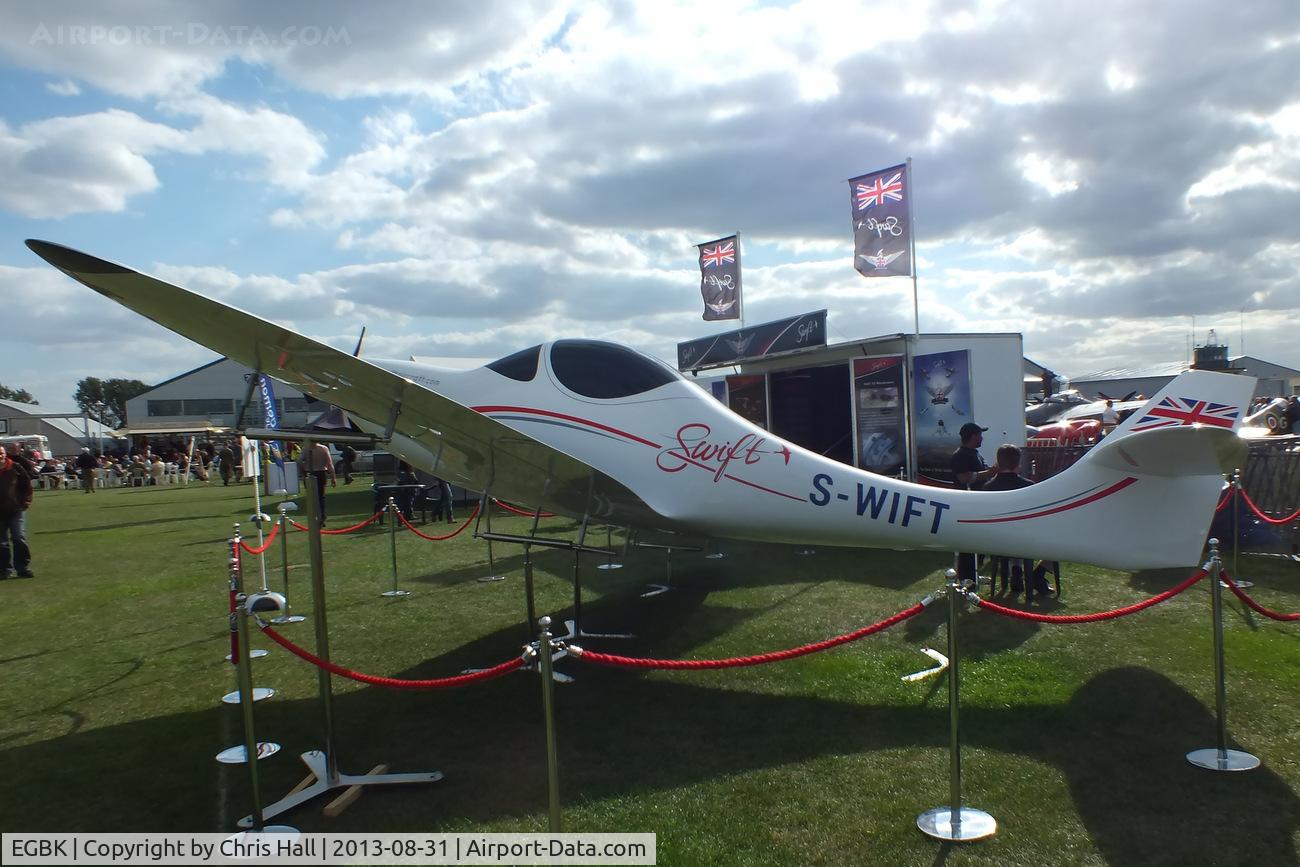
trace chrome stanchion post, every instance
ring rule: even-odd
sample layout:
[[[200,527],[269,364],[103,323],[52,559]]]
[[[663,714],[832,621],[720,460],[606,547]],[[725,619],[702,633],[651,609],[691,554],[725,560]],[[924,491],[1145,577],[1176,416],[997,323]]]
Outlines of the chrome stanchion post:
[[[244,750],[249,773],[252,801],[252,829],[259,830],[263,829],[264,819],[257,759],[261,758],[261,750],[255,736],[252,691],[251,665],[246,652],[249,635],[247,623],[246,598],[241,592],[236,598],[236,611],[232,616],[236,621],[241,651],[238,655],[238,679],[244,731]]]
[[[240,563],[238,556],[238,535],[230,539],[229,578],[229,594],[235,609],[229,615],[229,628],[231,639],[231,654],[225,658],[236,666],[236,690],[223,695],[222,704],[241,704],[243,700],[243,687],[239,667],[244,656],[243,648],[247,645],[247,634],[241,634],[235,614],[238,610],[239,599],[243,596]],[[274,688],[254,688],[251,693],[252,701],[256,702],[271,698],[275,693]],[[221,755],[238,753],[239,757],[243,755],[238,746],[225,751]],[[268,652],[262,650],[263,656]]]
[[[1231,479],[1232,512],[1233,552],[1233,565],[1232,576],[1239,588],[1248,588],[1253,586],[1253,582],[1243,579],[1240,575],[1238,559],[1240,542],[1240,529],[1241,469],[1234,469]]]
[[[956,570],[950,569],[946,571],[948,604],[948,635],[950,727],[950,805],[928,810],[918,816],[917,825],[922,832],[933,838],[953,842],[973,841],[993,836],[997,829],[996,820],[985,811],[961,806],[961,769],[959,717],[960,697],[960,663],[957,635],[958,605],[965,589],[958,584]]]
[[[323,551],[321,541],[321,506],[318,485],[313,477],[307,485],[309,559],[313,588],[313,606],[316,648],[316,655],[327,663],[330,659],[326,614]],[[324,666],[317,666],[318,684],[324,734],[322,751],[324,755],[323,779],[318,780],[330,787],[337,785],[339,776],[335,743],[334,718],[331,674]],[[314,445],[310,439],[303,442],[303,452],[309,454]]]
[[[231,541],[231,555],[233,567],[232,575],[236,586],[236,593],[243,593],[242,569],[240,565],[240,549],[242,542],[240,530],[240,525],[237,521],[233,526],[233,537]],[[259,659],[268,655],[269,651],[260,648],[249,650],[249,659]],[[237,657],[233,654],[226,656],[226,661],[237,664]]]
[[[1220,771],[1243,771],[1259,767],[1260,760],[1248,752],[1227,749],[1226,712],[1226,682],[1223,637],[1222,608],[1222,588],[1219,576],[1221,565],[1218,539],[1209,539],[1210,559],[1206,567],[1210,574],[1216,686],[1217,747],[1200,749],[1189,752],[1186,757],[1189,762],[1199,767]]]
[[[398,575],[397,546],[396,538],[397,527],[400,516],[399,510],[393,497],[389,497],[384,509],[388,512],[390,535],[390,544],[392,568],[392,589],[381,593],[382,596],[392,598],[402,598],[410,595],[409,591],[397,589]]]
[[[257,760],[272,755],[280,750],[280,744],[267,742],[261,743],[256,742],[252,721],[252,703],[274,695],[274,689],[254,690],[251,684],[251,657],[246,619],[242,616],[245,599],[240,561],[238,555],[239,536],[237,530],[232,540],[229,570],[233,609],[229,614],[229,623],[232,639],[231,661],[236,665],[237,690],[224,696],[222,702],[228,704],[240,704],[243,711],[245,734],[245,744],[228,747],[216,756],[217,761],[226,764],[247,763],[254,766]],[[251,772],[259,828],[261,820],[260,790],[255,768]]]
[[[498,574],[495,568],[494,553],[492,539],[488,537],[487,542],[489,565],[489,575],[479,578],[479,582],[488,582],[505,581],[505,576]],[[485,490],[481,501],[479,521],[486,519],[487,533],[491,534],[491,507],[492,499]]]
[[[597,568],[603,570],[612,570],[621,569],[623,564],[614,562],[614,557],[612,545],[612,526],[607,525],[607,541],[606,548],[609,552],[606,563],[598,565]]]
[[[553,665],[550,628],[552,618],[545,616],[538,621],[540,627],[538,642],[545,722],[547,762],[549,818],[549,832],[558,834],[561,830],[560,796],[559,791],[557,743],[555,721],[553,691]]]
[[[314,778],[305,787],[300,786],[284,797],[263,809],[264,818],[272,818],[328,791],[342,787],[435,782],[442,779],[441,772],[381,773],[360,775],[340,774],[335,741],[335,729],[331,674],[327,666],[317,664],[317,670],[323,728],[323,748],[301,754],[301,758]],[[325,594],[325,582],[321,536],[321,493],[314,478],[307,486],[308,528],[308,548],[313,591],[313,604],[316,656],[327,665],[330,660]],[[303,448],[309,455],[314,445],[313,440],[304,437]],[[237,822],[241,828],[250,827],[253,817],[247,816]],[[257,613],[261,608],[252,603],[252,612]]]
[[[523,546],[524,559],[523,566],[525,584],[526,610],[527,622],[530,626],[537,621],[536,611],[534,575],[531,553],[531,546],[527,542]]]
[[[270,621],[275,624],[279,625],[295,623],[305,620],[304,616],[292,614],[289,602],[289,573],[288,532],[289,522],[287,515],[288,511],[297,509],[296,504],[287,501],[279,504],[278,508],[279,516],[278,520],[281,537],[283,594],[286,601],[284,612]]]

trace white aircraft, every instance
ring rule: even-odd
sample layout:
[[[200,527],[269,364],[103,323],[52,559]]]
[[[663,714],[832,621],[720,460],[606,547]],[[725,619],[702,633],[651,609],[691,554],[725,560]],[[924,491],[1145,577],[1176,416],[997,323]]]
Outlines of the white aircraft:
[[[521,351],[473,371],[449,371],[410,362],[357,358],[242,311],[113,263],[49,242],[28,240],[30,249],[71,277],[177,333],[348,411],[363,429],[390,437],[389,450],[411,463],[457,484],[547,511],[613,525],[674,531],[700,537],[858,547],[982,551],[1132,569],[1197,565],[1226,471],[1239,465],[1244,446],[1236,433],[1255,384],[1250,377],[1193,370],[1176,379],[1066,472],[1029,488],[1005,492],[970,492],[924,486],[873,474],[830,460],[774,436],[733,413],[665,364],[621,345],[589,340],[558,340]]]

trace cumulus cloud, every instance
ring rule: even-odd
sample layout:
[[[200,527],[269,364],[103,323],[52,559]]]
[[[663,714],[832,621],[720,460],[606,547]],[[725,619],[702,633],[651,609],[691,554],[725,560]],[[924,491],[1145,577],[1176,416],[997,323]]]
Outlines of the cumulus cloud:
[[[34,121],[12,130],[0,119],[0,206],[28,217],[46,218],[93,211],[122,212],[132,197],[155,191],[160,183],[151,158],[166,151],[188,154],[231,153],[250,157],[263,165],[259,176],[282,188],[299,190],[311,181],[311,170],[325,155],[319,137],[294,117],[262,107],[244,108],[204,95],[193,95],[164,103],[170,113],[199,119],[192,126],[183,127],[147,120],[137,114],[120,109]]]
[[[242,218],[319,246],[321,237],[355,264],[317,271],[310,261],[171,272],[223,298],[256,294],[265,310],[295,318],[311,302],[352,327],[370,315],[391,323],[393,349],[444,355],[448,346],[487,356],[557,333],[617,335],[669,356],[674,342],[712,330],[687,314],[698,307],[692,243],[741,230],[750,322],[827,305],[838,333],[850,338],[911,329],[910,280],[864,280],[851,270],[847,178],[912,156],[923,329],[1023,330],[1030,355],[1062,371],[1181,356],[1190,318],[1251,320],[1282,363],[1299,361],[1280,335],[1300,317],[1294,215],[1300,205],[1300,37],[1292,0],[1227,5],[1197,0],[1166,16],[1121,0],[1031,5],[982,0],[844,4],[815,0],[773,5],[730,0],[702,9],[689,3],[263,4],[223,4],[175,3],[165,14],[133,4],[6,6],[0,53],[15,65],[109,94],[114,107],[79,118],[50,118],[0,126],[0,206],[33,218],[124,208],[136,195],[158,194],[157,155],[239,154],[279,195]],[[74,45],[66,26],[142,27],[199,23],[186,40],[123,50],[110,39]],[[236,62],[266,78],[258,98],[241,100],[217,89]],[[341,136],[320,121],[336,109],[358,127]]]

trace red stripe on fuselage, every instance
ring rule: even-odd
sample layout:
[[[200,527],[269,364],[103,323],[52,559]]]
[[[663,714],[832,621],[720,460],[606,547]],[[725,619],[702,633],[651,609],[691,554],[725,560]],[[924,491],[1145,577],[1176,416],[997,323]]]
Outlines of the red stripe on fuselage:
[[[957,523],[965,523],[982,524],[1008,522],[1024,520],[1051,515],[1070,510],[1092,503],[1119,491],[1136,482],[1137,477],[1128,477],[1106,489],[1079,501],[1050,509],[1025,515],[998,518],[978,519],[959,519]]]
[[[638,436],[604,424],[574,416],[540,409],[526,407],[490,405],[470,407],[475,411],[485,414],[493,412],[514,412],[552,417],[582,424],[609,432],[657,449],[662,448],[658,444]]]

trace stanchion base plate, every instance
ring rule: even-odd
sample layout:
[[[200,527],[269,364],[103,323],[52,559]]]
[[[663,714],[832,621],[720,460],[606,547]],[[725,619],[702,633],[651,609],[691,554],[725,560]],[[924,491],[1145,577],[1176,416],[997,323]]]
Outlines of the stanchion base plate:
[[[986,812],[974,808],[962,807],[957,812],[959,821],[954,824],[952,807],[945,806],[931,809],[919,815],[917,819],[917,827],[928,836],[945,841],[960,842],[974,841],[987,838],[996,834],[997,828],[996,820]]]
[[[716,552],[714,553],[706,554],[704,559],[716,560],[725,558],[727,555],[721,552]]]
[[[380,595],[384,597],[395,598],[403,598],[411,595],[411,591],[397,589],[395,590],[390,590],[382,592]]]
[[[1254,769],[1260,765],[1260,760],[1252,754],[1236,750],[1227,750],[1221,751],[1216,748],[1206,748],[1192,751],[1186,755],[1187,760],[1193,765],[1211,770],[1222,771],[1244,771]]]
[[[252,698],[254,703],[268,699],[275,695],[276,690],[272,688],[264,688],[254,688],[252,691]],[[240,692],[237,690],[226,694],[222,698],[222,702],[226,704],[240,704]]]
[[[246,747],[241,744],[223,750],[215,757],[218,762],[229,764],[241,764],[246,763]],[[258,742],[257,749],[257,757],[258,761],[273,755],[281,749],[281,745],[271,742]]]
[[[271,620],[270,622],[277,625],[291,624],[305,621],[306,617],[301,615],[281,615]]]
[[[249,652],[249,659],[259,659],[269,655],[269,651],[265,649],[254,649]],[[224,658],[227,662],[233,661],[231,655],[227,654]]]
[[[610,562],[610,563],[599,564],[595,567],[600,570],[615,570],[623,568],[623,564]]]
[[[271,819],[321,794],[337,788],[360,786],[438,782],[444,778],[442,772],[392,773],[356,775],[337,774],[332,780],[328,779],[328,765],[325,753],[317,749],[301,755],[302,760],[314,777],[314,782],[297,790],[263,809],[263,819]],[[237,826],[241,828],[251,828],[253,823],[250,815],[238,820]]]
[[[816,554],[815,549],[807,548],[799,550],[794,553],[799,556],[811,556]]]
[[[565,635],[557,637],[561,641],[569,641],[581,638],[610,639],[631,639],[635,638],[635,634],[625,633],[594,633],[586,631],[576,627],[576,622],[570,619],[564,622],[567,631]]]
[[[482,583],[505,581],[507,576],[499,575],[491,575],[489,576],[481,577],[477,580]]]

